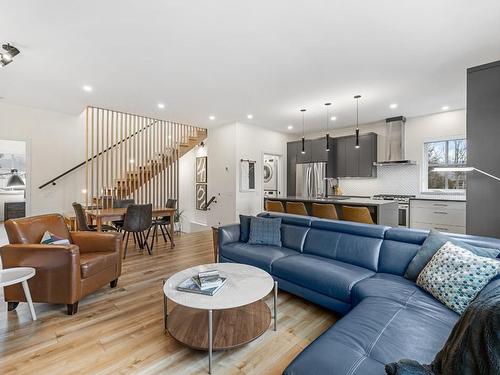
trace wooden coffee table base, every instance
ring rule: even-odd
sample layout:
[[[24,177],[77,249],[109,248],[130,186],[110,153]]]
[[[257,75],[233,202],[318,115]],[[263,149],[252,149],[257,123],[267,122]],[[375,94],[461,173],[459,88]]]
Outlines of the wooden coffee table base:
[[[223,310],[213,310],[213,350],[224,350],[233,349],[246,344],[252,341],[260,336],[269,328],[271,320],[271,313],[269,308],[264,301],[260,300],[251,304],[241,307]],[[208,317],[207,310],[194,309],[178,305],[168,313],[167,324],[167,329],[171,336],[180,342],[194,349],[201,350],[208,350]]]

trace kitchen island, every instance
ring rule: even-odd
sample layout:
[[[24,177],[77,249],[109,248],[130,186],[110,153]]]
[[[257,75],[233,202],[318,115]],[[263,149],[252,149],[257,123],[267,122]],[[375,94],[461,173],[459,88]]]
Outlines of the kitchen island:
[[[398,226],[398,203],[394,201],[375,200],[370,198],[342,196],[330,196],[326,198],[301,197],[293,196],[288,196],[286,197],[282,197],[264,198],[264,208],[266,199],[274,201],[279,201],[283,202],[283,206],[286,207],[286,202],[303,202],[310,216],[312,211],[312,203],[329,204],[334,204],[339,218],[342,219],[342,206],[360,206],[367,207],[372,217],[373,221],[377,224],[385,225],[394,227]]]

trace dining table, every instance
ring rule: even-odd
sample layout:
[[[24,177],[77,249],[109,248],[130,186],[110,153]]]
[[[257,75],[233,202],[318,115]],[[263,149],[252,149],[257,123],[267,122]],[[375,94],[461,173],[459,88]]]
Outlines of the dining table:
[[[101,232],[103,223],[107,222],[114,221],[124,220],[126,214],[127,208],[101,208],[97,209],[86,210],[85,212],[90,222],[95,223],[97,232]],[[170,217],[169,229],[171,236],[171,245],[172,249],[175,245],[174,240],[174,218],[176,210],[175,208],[159,207],[152,207],[152,218],[161,217]]]

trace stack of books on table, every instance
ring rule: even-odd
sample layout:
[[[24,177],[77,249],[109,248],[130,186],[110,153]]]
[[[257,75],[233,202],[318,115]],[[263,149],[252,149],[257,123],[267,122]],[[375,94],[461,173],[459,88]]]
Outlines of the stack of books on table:
[[[183,281],[177,288],[178,290],[188,292],[201,294],[213,296],[221,289],[227,280],[227,278],[221,276],[217,270],[208,270],[199,273],[196,275]]]

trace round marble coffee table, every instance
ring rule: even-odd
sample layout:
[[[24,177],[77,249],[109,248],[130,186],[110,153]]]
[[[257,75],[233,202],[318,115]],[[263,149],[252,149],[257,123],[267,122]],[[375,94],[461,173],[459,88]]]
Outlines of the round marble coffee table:
[[[33,320],[37,320],[27,280],[34,276],[36,272],[35,268],[27,267],[17,267],[13,268],[4,269],[0,270],[0,287],[12,285],[17,283],[21,283],[25,294],[26,300],[29,306],[30,312]]]
[[[200,350],[208,350],[209,358],[209,373],[212,373],[212,351],[232,349],[243,345],[257,338],[267,330],[271,321],[271,313],[269,308],[263,300],[270,292],[274,290],[274,330],[276,330],[277,312],[277,284],[268,273],[260,269],[249,265],[230,263],[213,263],[194,267],[178,272],[164,282],[164,308],[165,328],[175,339],[192,348]],[[217,269],[222,277],[227,277],[227,282],[214,296],[210,296],[180,291],[176,289],[181,282],[203,271]],[[175,302],[175,307],[168,313],[168,300]]]

